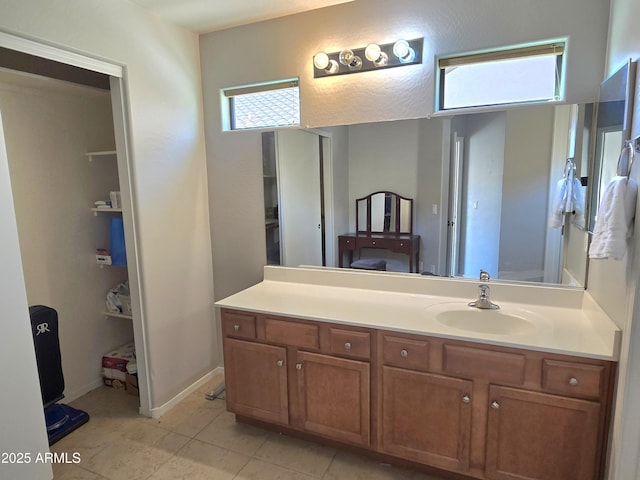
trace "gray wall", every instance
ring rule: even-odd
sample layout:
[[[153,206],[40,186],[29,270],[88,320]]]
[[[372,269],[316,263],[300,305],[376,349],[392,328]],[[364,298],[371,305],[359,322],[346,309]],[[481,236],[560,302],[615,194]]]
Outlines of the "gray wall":
[[[523,110],[511,110],[506,112],[505,157],[502,191],[503,195],[502,201],[499,268],[500,278],[530,281],[542,281],[544,270],[545,238],[539,234],[548,228],[547,218],[550,208],[547,202],[549,183],[552,137],[554,121],[554,107],[540,107]],[[584,256],[581,263],[585,265]]]

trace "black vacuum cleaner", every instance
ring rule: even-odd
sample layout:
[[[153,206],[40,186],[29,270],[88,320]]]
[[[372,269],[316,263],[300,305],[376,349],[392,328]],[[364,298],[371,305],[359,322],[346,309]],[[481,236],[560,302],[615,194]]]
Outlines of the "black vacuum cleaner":
[[[29,306],[29,312],[34,343],[47,430],[49,445],[52,445],[88,421],[90,417],[87,413],[64,404],[56,403],[64,397],[63,393],[65,387],[61,361],[61,356],[58,333],[58,315],[55,309],[41,305]]]

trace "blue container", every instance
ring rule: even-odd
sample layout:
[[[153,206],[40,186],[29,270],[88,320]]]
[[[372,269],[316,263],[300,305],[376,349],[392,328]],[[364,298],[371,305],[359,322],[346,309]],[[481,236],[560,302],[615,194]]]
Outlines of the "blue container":
[[[124,231],[123,222],[122,218],[112,218],[110,226],[110,246],[112,265],[121,266],[127,266]]]

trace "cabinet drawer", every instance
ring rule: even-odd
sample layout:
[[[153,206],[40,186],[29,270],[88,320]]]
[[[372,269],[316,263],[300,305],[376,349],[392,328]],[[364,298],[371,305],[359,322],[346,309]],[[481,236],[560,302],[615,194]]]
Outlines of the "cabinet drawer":
[[[366,332],[359,332],[335,328],[330,328],[330,354],[342,355],[364,359],[369,359],[371,350],[370,345],[370,333]]]
[[[222,319],[222,325],[223,335],[238,338],[255,339],[256,337],[256,317],[253,315],[228,312],[223,312]]]
[[[265,318],[265,337],[266,341],[281,344],[305,348],[319,349],[319,341],[318,326],[315,325]]]
[[[443,352],[443,370],[447,373],[470,378],[480,378],[498,382],[503,382],[515,385],[522,385],[524,381],[525,357],[524,355],[451,345],[444,345]]]
[[[544,359],[542,365],[542,388],[550,392],[565,394],[575,396],[593,397],[598,398],[602,392],[603,382],[604,367],[597,365],[590,365]]]
[[[357,244],[358,248],[382,248],[384,249],[389,248],[390,241],[387,239],[379,237],[374,238],[368,237],[358,237]]]
[[[383,341],[383,358],[384,364],[406,368],[420,370],[428,370],[429,366],[429,345],[427,341],[414,340],[390,336],[385,335]]]
[[[355,237],[339,236],[339,248],[342,250],[346,251],[351,250],[355,250],[356,246],[355,243],[356,245]]]

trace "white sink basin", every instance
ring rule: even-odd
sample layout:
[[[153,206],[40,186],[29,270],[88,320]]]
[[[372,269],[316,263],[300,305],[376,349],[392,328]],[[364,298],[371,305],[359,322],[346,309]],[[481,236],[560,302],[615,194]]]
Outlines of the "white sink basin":
[[[497,335],[518,335],[534,333],[537,329],[537,325],[526,317],[528,312],[513,311],[503,308],[496,310],[480,309],[461,303],[436,304],[425,309],[425,313],[435,319],[436,322],[448,327],[469,332]]]

